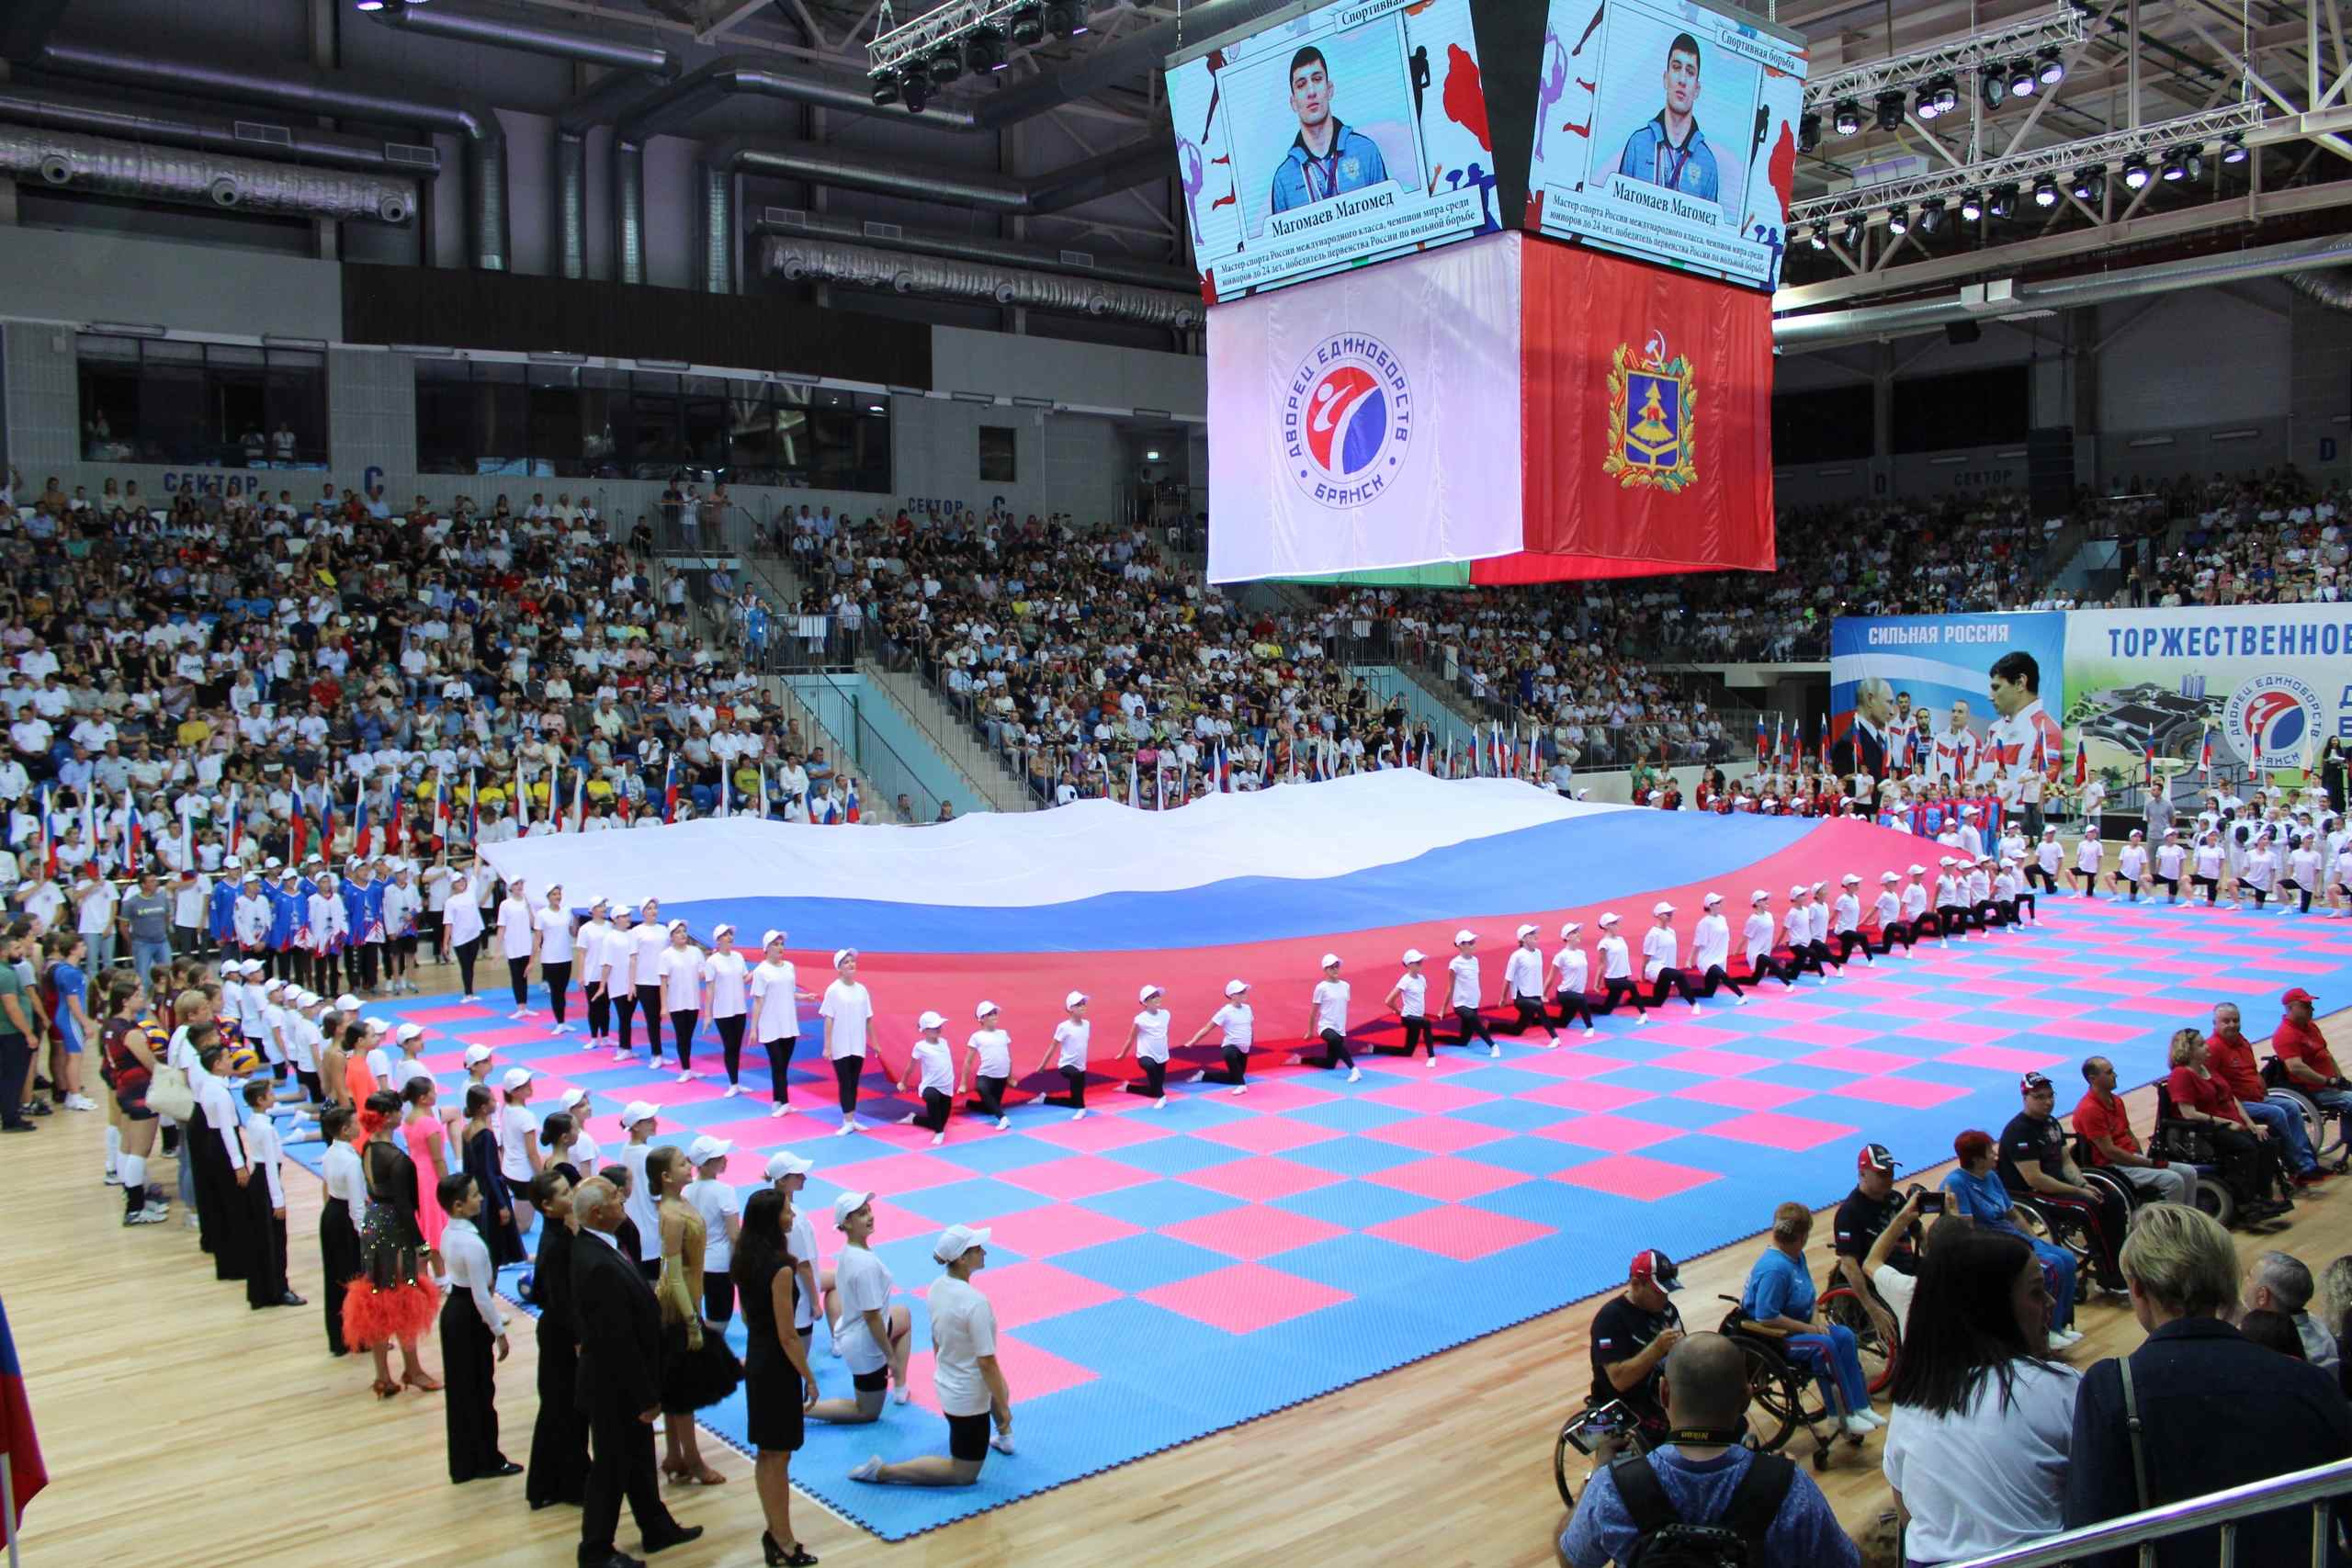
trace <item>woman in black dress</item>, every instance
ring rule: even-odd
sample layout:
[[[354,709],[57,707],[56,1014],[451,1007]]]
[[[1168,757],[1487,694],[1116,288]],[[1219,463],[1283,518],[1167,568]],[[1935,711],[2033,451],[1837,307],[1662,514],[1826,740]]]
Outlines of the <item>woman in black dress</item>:
[[[517,1198],[508,1186],[501,1168],[501,1156],[492,1121],[495,1109],[493,1096],[486,1085],[469,1085],[465,1093],[465,1121],[460,1139],[462,1171],[473,1177],[483,1200],[476,1225],[490,1250],[494,1268],[520,1262],[526,1257],[514,1208]]]
[[[577,1333],[571,1279],[574,1234],[571,1226],[572,1181],[564,1169],[550,1165],[532,1179],[531,1201],[544,1220],[531,1279],[530,1299],[539,1312],[537,1329],[538,1412],[532,1438],[526,1487],[526,1498],[534,1510],[557,1503],[579,1506],[583,1500],[588,1457],[585,1429],[576,1407]]]
[[[747,1201],[733,1268],[748,1337],[745,1365],[746,1436],[756,1450],[755,1483],[767,1525],[761,1543],[769,1568],[808,1568],[818,1560],[802,1546],[791,1527],[789,1460],[803,1443],[803,1410],[819,1393],[801,1336],[790,1329],[796,1319],[797,1264],[787,1250],[793,1214],[786,1197],[770,1186],[754,1192]]]
[[[417,1359],[417,1344],[440,1312],[440,1295],[431,1280],[440,1260],[424,1244],[419,1221],[420,1195],[416,1165],[398,1143],[402,1096],[387,1089],[371,1093],[358,1117],[367,1142],[361,1155],[369,1206],[360,1234],[361,1273],[349,1283],[345,1299],[345,1338],[348,1344],[369,1349],[376,1366],[374,1391],[379,1398],[391,1398],[404,1386],[435,1393],[443,1385],[424,1371]],[[395,1383],[390,1373],[389,1348],[396,1339],[402,1352],[402,1377]]]

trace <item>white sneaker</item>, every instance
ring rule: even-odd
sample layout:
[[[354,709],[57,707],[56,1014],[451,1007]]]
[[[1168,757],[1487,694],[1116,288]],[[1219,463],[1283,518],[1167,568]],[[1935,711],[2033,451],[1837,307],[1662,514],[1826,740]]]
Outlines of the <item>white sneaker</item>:
[[[460,997],[460,1003],[472,1004],[479,1002],[479,996],[468,992]]]
[[[835,1136],[845,1136],[856,1130],[853,1122],[845,1119],[836,1129]]]
[[[734,1098],[740,1096],[743,1091],[740,1084],[730,1084],[723,1092],[722,1098]]]
[[[510,1020],[526,1020],[528,1016],[528,1008],[518,1008],[510,1014]]]
[[[1080,1109],[1071,1116],[1070,1121],[1074,1122],[1083,1121],[1088,1113],[1085,1110]]]
[[[909,1403],[910,1397],[910,1389],[901,1382],[892,1388],[890,1396],[892,1403],[903,1405]]]
[[[122,1185],[120,1178],[116,1171],[109,1169],[104,1173],[104,1184],[118,1187]]]
[[[1489,1053],[1490,1058],[1499,1058],[1501,1055],[1499,1043],[1490,1043]]]
[[[1009,1433],[992,1433],[989,1440],[990,1448],[999,1452],[1010,1456],[1016,1452],[1013,1436]]]
[[[1747,998],[1743,994],[1735,998],[1735,1006],[1741,1007],[1747,1005]]]
[[[852,1469],[848,1473],[848,1479],[866,1483],[878,1483],[884,1461],[876,1454]]]
[[[1432,1055],[1423,1058],[1423,1065],[1425,1068],[1433,1068],[1436,1065],[1436,1057]]]
[[[1849,1438],[1863,1438],[1876,1428],[1868,1421],[1858,1416],[1848,1416],[1841,1423],[1843,1432]]]
[[[1597,1033],[1597,1030],[1588,1022],[1584,1029],[1585,1035],[1589,1038],[1594,1037]]]
[[[1205,1069],[1196,1069],[1192,1073],[1188,1081],[1196,1084],[1204,1081],[1206,1076]]]
[[[684,1069],[678,1075],[675,1081],[682,1084],[691,1082],[695,1080],[695,1076],[691,1069]]]
[[[1349,1072],[1347,1081],[1352,1083],[1360,1081],[1362,1076],[1360,1070],[1351,1066]]]
[[[1247,1085],[1237,1085],[1231,1089],[1230,1095],[1234,1097],[1239,1097],[1246,1094]]]
[[[1702,1005],[1694,1001],[1690,1005],[1690,1010],[1692,1017],[1697,1017],[1702,1015],[1703,1010]]]
[[[1011,1124],[1008,1117],[1000,1116],[996,1124],[998,1131],[1009,1131]]]
[[[1164,1110],[1169,1104],[1169,1098],[1163,1095],[1151,1101],[1150,1109],[1157,1110]]]
[[[836,1359],[841,1358],[843,1354],[842,1344],[838,1338],[836,1331],[829,1325],[830,1350],[831,1355]]]
[[[1635,1017],[1636,1027],[1645,1027],[1648,1021],[1645,1011],[1637,1011]]]
[[[780,1118],[786,1114],[789,1108],[786,1104],[776,1104],[772,1107],[770,1113],[772,1118]]]
[[[616,1049],[613,1058],[616,1063],[626,1063],[634,1061],[634,1051],[624,1049]]]
[[[96,1102],[85,1096],[77,1093],[65,1097],[65,1103],[68,1109],[79,1111],[89,1111],[96,1109]]]
[[[944,1141],[944,1133],[941,1132],[933,1134],[931,1140],[931,1146],[936,1147],[942,1145]]]

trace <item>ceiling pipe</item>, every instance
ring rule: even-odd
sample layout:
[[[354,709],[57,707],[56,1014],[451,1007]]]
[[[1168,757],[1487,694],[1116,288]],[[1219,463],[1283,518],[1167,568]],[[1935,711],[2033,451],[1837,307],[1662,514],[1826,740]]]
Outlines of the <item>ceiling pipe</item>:
[[[378,174],[332,170],[64,131],[44,127],[0,126],[0,174],[21,183],[133,198],[331,220],[405,223],[417,210],[416,182]]]
[[[1198,289],[1198,277],[1187,269],[1103,256],[1086,263],[1072,262],[1054,248],[994,240],[932,233],[770,207],[767,213],[790,215],[761,217],[747,225],[751,237],[819,238],[894,251],[1005,266],[1035,269],[1178,292]]]
[[[2159,295],[2196,288],[2281,276],[2290,278],[2322,269],[2352,266],[2352,235],[2332,235],[2156,265],[2018,286],[2007,299],[1990,302],[1963,294],[1938,300],[1815,312],[1781,318],[1774,322],[1775,347],[1781,352],[1799,352],[1938,331],[1953,322],[1999,320]]]
[[[210,120],[170,109],[98,102],[12,84],[0,84],[0,122],[119,138],[132,141],[370,172],[390,172],[413,178],[433,178],[440,173],[440,157],[435,148],[337,135],[298,124]]]
[[[507,207],[505,136],[492,107],[481,98],[399,88],[350,73],[281,63],[256,66],[186,57],[155,59],[101,45],[53,40],[25,63],[49,73],[225,101],[266,104],[303,114],[382,125],[413,125],[455,134],[466,140],[468,247],[474,267],[501,272],[510,267],[511,242]]]
[[[774,236],[763,242],[762,268],[767,275],[793,281],[823,281],[930,297],[964,299],[1006,308],[1024,308],[1184,330],[1199,324],[1204,309],[1197,293],[1153,290],[1047,273],[900,254],[826,240]]]
[[[612,69],[674,78],[683,67],[677,52],[659,46],[628,44],[583,34],[502,18],[471,16],[438,6],[402,5],[390,6],[370,14],[377,22],[391,28],[489,46],[509,48]]]
[[[2319,302],[2339,311],[2352,311],[2352,266],[2335,266],[2291,274],[2287,277],[2290,285]]]

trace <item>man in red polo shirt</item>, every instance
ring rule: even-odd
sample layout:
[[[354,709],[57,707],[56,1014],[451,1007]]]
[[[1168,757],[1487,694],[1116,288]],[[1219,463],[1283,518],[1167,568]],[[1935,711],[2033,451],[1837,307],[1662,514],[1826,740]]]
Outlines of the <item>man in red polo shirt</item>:
[[[2352,1096],[2313,1018],[2313,997],[2300,987],[2287,991],[2281,998],[2285,1013],[2273,1036],[2272,1046],[2292,1086],[2337,1117],[2339,1138],[2352,1143]]]
[[[2240,1009],[2225,1001],[2214,1009],[2214,1028],[2207,1041],[2210,1070],[2230,1087],[2248,1119],[2264,1127],[2282,1145],[2282,1156],[2291,1176],[2303,1184],[2326,1174],[2319,1169],[2301,1115],[2290,1106],[2269,1103],[2252,1043],[2242,1032]]]
[[[2132,1127],[2127,1107],[2116,1092],[2118,1075],[2108,1058],[2094,1055],[2082,1063],[2081,1071],[2088,1088],[2073,1112],[2073,1130],[2088,1144],[2090,1164],[2113,1171],[2155,1201],[2194,1205],[2195,1169],[2146,1156]]]

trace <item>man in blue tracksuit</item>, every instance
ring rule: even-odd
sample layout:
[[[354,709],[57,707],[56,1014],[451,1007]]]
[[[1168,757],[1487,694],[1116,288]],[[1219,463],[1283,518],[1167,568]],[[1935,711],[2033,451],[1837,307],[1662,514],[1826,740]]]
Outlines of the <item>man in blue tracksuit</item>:
[[[236,953],[234,913],[243,879],[241,863],[232,856],[223,864],[222,874],[214,886],[208,903],[208,932],[213,946],[224,954]]]
[[[1617,170],[1624,177],[1668,188],[1709,203],[1720,201],[1719,172],[1715,155],[1695,123],[1695,107],[1701,85],[1701,49],[1695,38],[1684,32],[1671,41],[1664,77],[1665,103],[1659,113],[1627,138]]]
[[[351,950],[357,959],[356,984],[364,994],[374,994],[378,987],[384,936],[382,915],[382,884],[373,881],[370,863],[363,859],[352,863],[350,874],[343,883],[342,897],[349,921]]]
[[[1306,47],[1295,52],[1289,69],[1290,103],[1300,122],[1297,137],[1272,178],[1271,206],[1275,214],[1305,207],[1346,192],[1376,187],[1388,183],[1389,176],[1377,144],[1371,138],[1345,126],[1330,112],[1335,91],[1325,58],[1319,49]]]

